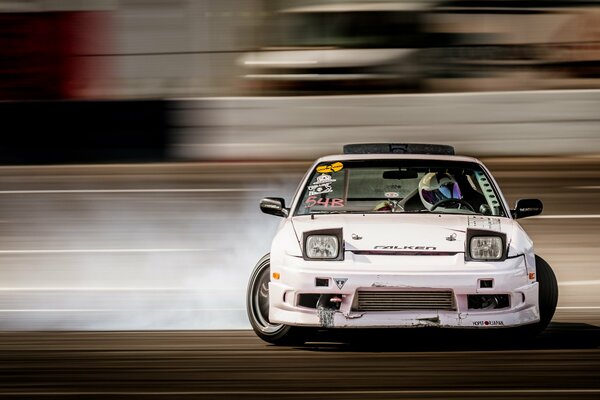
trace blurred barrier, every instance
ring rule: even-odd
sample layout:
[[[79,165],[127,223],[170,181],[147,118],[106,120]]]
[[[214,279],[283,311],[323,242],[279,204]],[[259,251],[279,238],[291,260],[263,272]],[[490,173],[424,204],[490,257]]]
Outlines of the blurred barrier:
[[[0,140],[0,163],[6,164],[132,161],[161,160],[165,158],[168,135],[166,121],[167,115],[164,101],[37,101],[35,102],[8,102],[0,103],[0,124],[3,133]]]
[[[454,145],[460,154],[489,155],[552,155],[600,153],[600,90],[575,90],[566,91],[504,92],[433,94],[310,97],[250,97],[179,100],[170,103],[173,145],[171,156],[180,159],[224,160],[307,160],[324,154],[339,153],[344,143],[361,142],[436,142]]]
[[[342,144],[356,142],[434,142],[454,145],[459,153],[483,156],[510,156],[600,154],[600,90],[576,91],[499,92],[477,93],[351,96],[211,98],[137,101],[102,101],[10,102],[0,103],[0,119],[3,133],[0,144],[0,164],[189,160],[306,160],[325,154],[341,152]]]

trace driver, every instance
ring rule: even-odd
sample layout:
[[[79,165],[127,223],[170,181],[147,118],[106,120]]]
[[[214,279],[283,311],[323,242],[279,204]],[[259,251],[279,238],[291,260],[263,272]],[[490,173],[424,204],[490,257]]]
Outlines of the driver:
[[[452,175],[446,172],[431,172],[424,175],[419,183],[418,188],[419,194],[422,202],[427,209],[430,210],[437,204],[445,200],[454,199],[461,200],[462,196],[460,188],[458,184]],[[449,201],[447,204],[451,204]]]

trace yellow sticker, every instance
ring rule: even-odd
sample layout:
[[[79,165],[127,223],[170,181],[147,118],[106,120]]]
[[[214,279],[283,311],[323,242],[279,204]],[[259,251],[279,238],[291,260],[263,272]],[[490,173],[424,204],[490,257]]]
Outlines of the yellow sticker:
[[[317,167],[317,172],[322,173],[326,173],[337,172],[343,169],[343,164],[340,162],[336,162],[330,165],[322,165]]]

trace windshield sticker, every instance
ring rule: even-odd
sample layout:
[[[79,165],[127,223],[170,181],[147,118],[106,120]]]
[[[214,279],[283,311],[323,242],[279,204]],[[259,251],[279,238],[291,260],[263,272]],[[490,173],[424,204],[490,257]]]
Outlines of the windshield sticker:
[[[305,207],[308,208],[315,206],[321,206],[325,208],[330,207],[334,208],[339,207],[344,207],[344,199],[340,198],[317,198],[317,196],[309,196],[305,202]]]
[[[400,196],[398,192],[386,192],[385,195],[386,198],[398,198]]]
[[[321,194],[325,194],[333,192],[333,189],[329,186],[316,186],[312,188],[312,190],[309,190],[309,196],[317,195]],[[308,188],[311,189],[310,187]]]
[[[496,231],[501,231],[501,220],[498,218],[479,216],[468,216],[468,226],[473,228]]]
[[[340,162],[336,162],[330,165],[322,165],[317,167],[316,171],[320,173],[328,173],[337,172],[343,169],[343,164]]]
[[[316,181],[311,184],[313,185],[320,184],[324,184],[336,182],[336,179],[334,179],[329,175],[325,174],[322,174],[317,176]]]
[[[325,174],[322,174],[317,177],[315,182],[308,186],[308,193],[310,196],[314,195],[330,193],[333,192],[333,188],[331,186],[332,183],[337,181],[330,176]]]
[[[332,189],[331,184],[327,183],[328,184],[324,184],[312,185],[308,187],[309,191],[309,196],[321,194],[324,194],[333,192],[333,187]]]

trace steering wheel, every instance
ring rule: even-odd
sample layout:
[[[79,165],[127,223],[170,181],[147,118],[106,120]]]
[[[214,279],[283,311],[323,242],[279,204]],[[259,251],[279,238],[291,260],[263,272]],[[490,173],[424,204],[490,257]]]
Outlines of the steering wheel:
[[[473,212],[475,212],[474,208],[466,201],[462,199],[458,199],[448,198],[450,199],[445,199],[438,202],[434,205],[432,207],[429,211],[433,211],[437,208],[445,204],[454,204],[463,205],[469,210]]]

